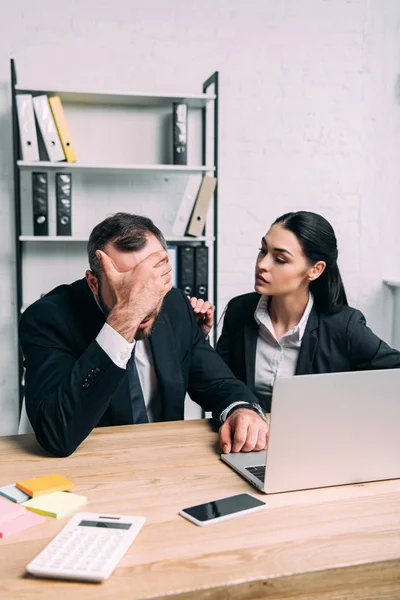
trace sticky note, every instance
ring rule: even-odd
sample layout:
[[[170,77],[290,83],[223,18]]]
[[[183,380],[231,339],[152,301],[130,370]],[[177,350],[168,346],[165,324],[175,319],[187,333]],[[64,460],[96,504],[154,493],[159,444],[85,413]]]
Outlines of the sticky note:
[[[0,495],[16,503],[21,503],[27,501],[31,497],[21,490],[17,488],[15,484],[11,484],[6,486],[0,487]]]
[[[61,518],[68,515],[78,508],[87,503],[87,498],[84,496],[66,492],[56,492],[50,494],[31,499],[23,504],[26,508],[38,514],[55,518]]]
[[[3,498],[0,498],[0,525],[19,516],[25,512],[25,509],[20,505],[12,502]]]
[[[58,474],[53,474],[42,477],[17,482],[16,486],[21,490],[33,498],[39,496],[52,493],[52,492],[67,491],[74,488],[74,483],[68,479]]]
[[[0,538],[4,538],[10,535],[15,534],[40,524],[46,522],[46,518],[44,517],[24,509],[24,512],[19,516],[8,521],[4,523],[0,524]]]

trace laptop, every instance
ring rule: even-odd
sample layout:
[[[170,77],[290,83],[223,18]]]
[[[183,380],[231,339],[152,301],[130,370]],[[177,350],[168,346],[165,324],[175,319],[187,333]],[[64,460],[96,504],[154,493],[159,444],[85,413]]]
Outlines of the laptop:
[[[220,458],[264,493],[274,493],[390,479],[400,478],[400,369],[307,375],[277,378],[273,391],[268,451],[224,454]]]

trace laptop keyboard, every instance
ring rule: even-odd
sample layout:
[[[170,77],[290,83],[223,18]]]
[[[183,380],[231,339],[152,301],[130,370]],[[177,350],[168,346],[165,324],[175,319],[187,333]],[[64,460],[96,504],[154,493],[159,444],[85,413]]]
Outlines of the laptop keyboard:
[[[265,477],[265,472],[266,466],[264,465],[259,465],[261,466],[245,467],[245,469],[250,473],[264,483]]]

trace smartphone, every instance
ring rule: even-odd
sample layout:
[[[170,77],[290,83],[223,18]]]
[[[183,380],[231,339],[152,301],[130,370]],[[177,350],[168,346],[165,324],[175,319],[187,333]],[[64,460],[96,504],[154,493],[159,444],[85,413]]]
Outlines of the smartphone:
[[[179,514],[199,526],[204,526],[223,521],[239,516],[252,513],[266,508],[268,504],[247,493],[243,493],[227,497],[182,509]]]

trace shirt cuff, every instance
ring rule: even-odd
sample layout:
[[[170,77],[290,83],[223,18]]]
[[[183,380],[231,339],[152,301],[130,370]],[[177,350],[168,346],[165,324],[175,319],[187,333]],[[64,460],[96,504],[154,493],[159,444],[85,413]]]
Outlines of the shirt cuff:
[[[228,413],[236,406],[243,406],[243,408],[246,408],[246,406],[251,406],[251,404],[247,402],[243,401],[238,401],[229,405],[220,415],[220,420],[221,424],[225,422]]]
[[[119,333],[106,323],[105,323],[96,338],[97,342],[104,351],[118,367],[125,369],[130,358],[136,341],[130,344]]]

